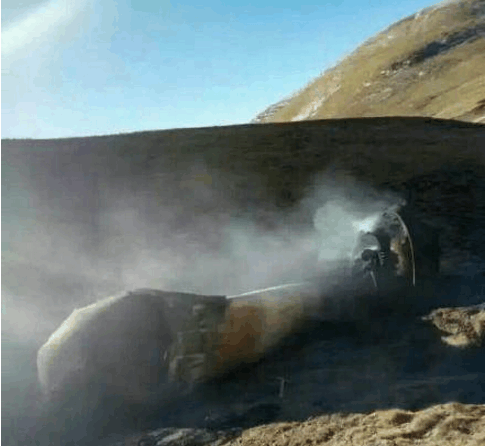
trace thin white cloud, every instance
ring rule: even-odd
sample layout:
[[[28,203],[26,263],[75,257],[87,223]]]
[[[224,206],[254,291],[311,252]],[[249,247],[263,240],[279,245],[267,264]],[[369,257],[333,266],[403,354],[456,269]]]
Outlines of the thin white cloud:
[[[91,99],[90,91],[96,90],[106,93],[108,80],[115,76],[127,78],[123,61],[109,50],[111,39],[118,29],[119,10],[127,7],[118,5],[115,0],[52,0],[28,11],[18,19],[10,22],[2,30],[2,123],[7,132],[3,137],[40,137],[50,131],[59,136],[57,128],[71,125],[65,118],[67,114],[76,115],[73,119],[80,125],[79,111],[84,108],[82,117],[87,115],[86,108]]]
[[[44,45],[52,39],[57,40],[65,36],[65,32],[73,20],[79,18],[79,14],[87,10],[89,0],[53,0],[46,4],[39,6],[27,15],[2,29],[2,56],[9,58],[15,55],[20,51],[27,48],[31,50],[40,45]]]

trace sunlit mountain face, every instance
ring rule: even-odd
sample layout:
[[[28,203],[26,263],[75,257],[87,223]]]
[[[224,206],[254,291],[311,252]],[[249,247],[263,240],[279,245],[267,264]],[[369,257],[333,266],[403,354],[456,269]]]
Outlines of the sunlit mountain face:
[[[271,106],[256,117],[253,122],[280,122],[351,117],[394,116],[426,116],[475,122],[485,122],[485,2],[477,0],[462,0],[440,3],[420,11],[397,22],[371,38],[336,65],[284,100]]]

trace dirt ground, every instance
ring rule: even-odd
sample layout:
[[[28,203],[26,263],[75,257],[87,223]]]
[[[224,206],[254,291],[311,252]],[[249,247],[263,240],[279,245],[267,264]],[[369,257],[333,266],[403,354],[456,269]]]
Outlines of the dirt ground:
[[[485,405],[468,405],[450,402],[414,412],[394,409],[377,411],[369,414],[336,414],[320,416],[304,422],[290,422],[278,423],[256,427],[243,431],[242,435],[225,444],[229,446],[251,446],[255,445],[282,446],[314,445],[343,446],[355,445],[359,446],[403,446],[420,444],[426,446],[440,445],[465,446],[485,444]]]

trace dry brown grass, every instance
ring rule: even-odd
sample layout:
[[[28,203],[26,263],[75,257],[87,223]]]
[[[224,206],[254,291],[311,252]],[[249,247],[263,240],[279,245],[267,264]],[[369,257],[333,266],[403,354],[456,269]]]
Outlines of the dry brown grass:
[[[309,84],[287,104],[259,122],[285,122],[295,120],[379,116],[423,116],[479,122],[485,122],[485,38],[481,36],[414,64],[414,57],[429,45],[483,26],[484,19],[474,12],[474,8],[484,8],[479,0],[465,0],[430,9],[421,15],[408,17],[370,39],[337,65]]]
[[[325,415],[303,422],[286,422],[257,427],[244,431],[240,437],[229,442],[227,446],[287,446],[310,445],[345,446],[407,446],[411,445],[438,446],[464,446],[483,445],[485,441],[485,405],[468,405],[453,403],[433,406],[416,412],[394,409],[377,411],[369,414],[341,414]]]

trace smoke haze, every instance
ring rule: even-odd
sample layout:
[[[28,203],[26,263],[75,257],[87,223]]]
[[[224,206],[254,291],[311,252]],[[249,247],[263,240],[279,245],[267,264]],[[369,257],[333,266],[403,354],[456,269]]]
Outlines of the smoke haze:
[[[53,178],[17,175],[4,202],[3,233],[4,237],[2,287],[3,381],[4,395],[2,405],[6,418],[16,419],[31,407],[33,398],[26,396],[36,388],[35,352],[72,311],[111,295],[138,288],[150,288],[206,294],[233,295],[276,285],[306,280],[350,255],[358,231],[373,224],[375,217],[387,206],[398,203],[398,197],[380,193],[348,179],[337,181],[326,175],[315,179],[306,198],[286,211],[255,201],[252,194],[261,187],[259,178],[252,178],[247,207],[234,199],[230,180],[223,174],[207,168],[203,163],[194,163],[179,177],[174,174],[160,175],[149,183],[141,178],[129,179],[125,182],[102,180],[93,185],[82,174]],[[303,215],[313,216],[307,225],[292,223],[303,220]],[[17,172],[6,173],[12,180]]]
[[[23,220],[21,213],[13,209],[4,222],[4,230],[8,235],[8,248],[4,250],[3,299],[3,330],[14,331],[16,336],[28,338],[31,330],[35,339],[41,330],[44,336],[73,310],[110,295],[137,288],[150,288],[207,294],[233,295],[265,287],[304,280],[316,273],[317,266],[350,257],[358,231],[372,228],[375,218],[386,208],[399,203],[400,199],[392,194],[380,193],[346,178],[338,182],[326,175],[314,180],[307,197],[291,209],[284,211],[272,207],[239,208],[228,191],[217,186],[224,184],[222,174],[210,170],[200,162],[189,168],[177,187],[160,177],[157,191],[134,185],[122,188],[108,184],[102,185],[98,195],[97,210],[90,209],[83,201],[83,189],[76,191],[77,203],[70,203],[65,213],[57,200],[43,198],[47,191],[38,191],[31,183],[21,192],[28,196],[34,218]],[[304,214],[313,215],[313,221],[306,226],[293,224],[295,217]],[[84,211],[93,215],[75,220]],[[22,229],[12,227],[21,221]]]

